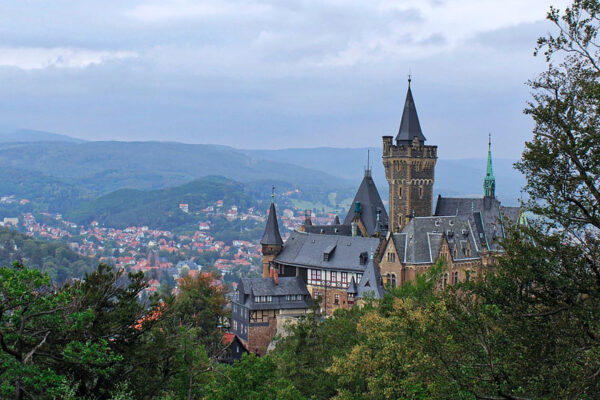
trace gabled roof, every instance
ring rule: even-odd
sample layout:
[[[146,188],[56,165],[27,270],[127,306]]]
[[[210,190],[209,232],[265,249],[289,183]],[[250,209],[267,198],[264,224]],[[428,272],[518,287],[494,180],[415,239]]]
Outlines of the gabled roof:
[[[426,139],[422,132],[419,121],[409,81],[409,85],[406,98],[402,117],[399,130],[396,139],[397,144],[411,144],[415,136],[422,143],[424,143]]]
[[[300,309],[309,307],[308,302],[304,300],[300,301],[287,301],[285,296],[292,295],[301,295],[306,296],[310,295],[303,280],[299,277],[279,277],[276,285],[274,278],[242,278],[238,286],[238,291],[246,295],[243,305],[253,310],[262,309]],[[254,296],[273,296],[271,303],[258,303],[254,302]],[[239,300],[234,297],[233,301],[239,304]]]
[[[344,221],[344,225],[351,225],[353,219],[358,216],[365,227],[369,236],[373,236],[376,232],[380,232],[387,230],[388,222],[388,216],[386,210],[370,173],[366,173],[360,185]],[[360,212],[356,214],[356,202],[360,203]],[[378,210],[380,211],[379,222],[381,226],[377,227],[377,214]]]
[[[446,198],[439,196],[438,197],[435,213],[436,216],[459,216],[470,220],[473,225],[480,246],[485,247],[493,251],[500,250],[496,240],[504,236],[504,228],[507,223],[517,224],[520,214],[520,207],[504,207],[497,198],[486,196],[482,198]]]
[[[379,243],[379,239],[375,238],[370,238],[322,234],[317,234],[294,231],[284,245],[282,250],[275,259],[276,263],[294,266],[300,266],[311,268],[341,270],[362,272],[365,268],[365,264],[361,264],[361,254],[365,255],[378,248]],[[335,250],[327,260],[324,260],[323,254],[331,247],[335,245]]]
[[[385,292],[384,291],[382,280],[378,266],[377,268],[371,258],[368,262],[357,288],[357,297],[362,298],[368,295],[372,296],[375,299],[379,299],[383,298]]]
[[[431,264],[436,262],[445,237],[451,248],[457,247],[457,252],[453,257],[454,261],[466,260],[479,257],[480,245],[477,240],[477,231],[472,220],[461,216],[432,216],[428,217],[415,217],[405,226],[401,233],[392,235],[400,261],[407,264]],[[470,255],[466,250],[470,248]]]
[[[263,245],[282,245],[283,241],[281,237],[278,225],[275,207],[274,203],[272,201],[270,208],[268,217],[264,233],[260,242]]]

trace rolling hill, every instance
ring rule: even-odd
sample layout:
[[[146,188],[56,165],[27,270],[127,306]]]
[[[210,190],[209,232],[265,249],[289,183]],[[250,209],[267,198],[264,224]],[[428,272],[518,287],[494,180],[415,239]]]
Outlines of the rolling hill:
[[[258,205],[240,183],[219,176],[209,176],[182,185],[157,190],[147,191],[132,189],[121,189],[90,201],[83,202],[76,207],[67,211],[65,215],[65,219],[81,224],[88,224],[96,219],[101,225],[119,228],[124,228],[130,226],[147,226],[158,229],[173,229],[184,226],[195,225],[198,221],[198,216],[193,216],[194,212],[213,204],[218,200],[223,200],[225,210],[232,205],[236,205],[246,208]],[[190,214],[181,211],[177,206],[181,203],[188,203]]]

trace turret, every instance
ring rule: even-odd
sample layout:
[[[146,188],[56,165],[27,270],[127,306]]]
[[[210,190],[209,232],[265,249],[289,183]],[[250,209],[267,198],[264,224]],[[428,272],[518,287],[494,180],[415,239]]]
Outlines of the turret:
[[[276,215],[276,211],[274,203],[274,187],[271,195],[272,199],[266,224],[264,233],[261,240],[263,259],[262,261],[263,265],[263,269],[262,276],[266,278],[270,276],[270,264],[281,251],[283,246],[283,241],[281,237]]]

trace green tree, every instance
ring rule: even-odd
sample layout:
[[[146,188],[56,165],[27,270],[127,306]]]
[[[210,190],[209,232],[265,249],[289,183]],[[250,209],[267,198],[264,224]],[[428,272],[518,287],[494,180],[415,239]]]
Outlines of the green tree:
[[[234,400],[238,399],[257,400],[301,400],[306,398],[293,386],[291,381],[285,378],[282,378],[278,372],[277,364],[269,355],[261,358],[248,354],[243,356],[242,360],[236,363],[231,367],[221,367],[217,378],[210,388],[207,395],[203,398],[213,400]]]
[[[335,357],[344,357],[353,347],[364,339],[364,332],[358,331],[357,324],[362,315],[373,308],[371,304],[363,308],[355,307],[348,310],[338,309],[332,318],[324,319],[317,312],[319,306],[315,305],[313,312],[301,317],[297,323],[289,327],[289,336],[280,339],[272,356],[276,360],[281,376],[291,381],[296,388],[307,398],[322,399],[327,399],[335,395],[337,376],[328,370]]]

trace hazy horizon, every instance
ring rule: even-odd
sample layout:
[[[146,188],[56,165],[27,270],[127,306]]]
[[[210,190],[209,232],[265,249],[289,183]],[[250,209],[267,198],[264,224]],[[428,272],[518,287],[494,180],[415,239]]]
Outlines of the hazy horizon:
[[[155,140],[228,145],[239,149],[263,149],[378,146],[383,135],[396,135],[411,71],[413,92],[422,127],[429,144],[438,145],[441,159],[472,157],[486,147],[488,133],[493,133],[495,157],[519,158],[525,140],[531,136],[532,121],[522,113],[530,94],[525,82],[544,69],[544,59],[532,55],[536,39],[554,28],[545,19],[550,0],[515,0],[395,1],[379,0],[372,2],[326,0],[321,2],[254,0],[241,4],[227,0],[181,1],[138,0],[126,4],[114,1],[75,3],[15,2],[5,7],[0,32],[0,125],[55,132],[86,140],[150,141]],[[567,1],[553,1],[554,5],[562,9]]]

